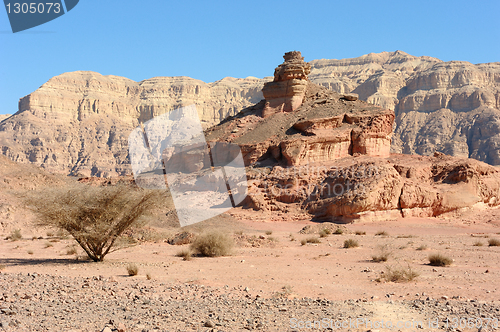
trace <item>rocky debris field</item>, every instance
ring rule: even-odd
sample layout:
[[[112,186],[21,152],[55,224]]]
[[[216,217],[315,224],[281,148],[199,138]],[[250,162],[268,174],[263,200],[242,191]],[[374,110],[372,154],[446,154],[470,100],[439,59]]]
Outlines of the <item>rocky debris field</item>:
[[[481,331],[493,330],[500,319],[500,305],[472,300],[439,298],[434,300],[422,292],[417,299],[402,301],[393,301],[389,293],[384,300],[358,300],[333,301],[317,298],[290,299],[287,288],[270,298],[251,295],[248,288],[227,286],[219,288],[192,283],[188,284],[160,283],[154,280],[128,280],[120,283],[113,277],[109,278],[98,276],[84,278],[43,275],[35,273],[4,274],[0,274],[0,331],[227,331],[245,331],[250,330],[273,331],[290,331],[309,330],[326,331],[337,330],[343,322],[341,330],[362,331],[372,330],[368,324],[375,324],[381,320],[406,323],[419,321],[423,323],[423,330],[433,330],[439,325],[439,330],[458,331],[477,331],[479,328],[453,328],[453,319],[473,317],[476,325],[480,318],[485,325],[488,320],[490,326]],[[395,330],[404,331],[413,329],[400,328]],[[450,321],[446,329],[446,318]]]

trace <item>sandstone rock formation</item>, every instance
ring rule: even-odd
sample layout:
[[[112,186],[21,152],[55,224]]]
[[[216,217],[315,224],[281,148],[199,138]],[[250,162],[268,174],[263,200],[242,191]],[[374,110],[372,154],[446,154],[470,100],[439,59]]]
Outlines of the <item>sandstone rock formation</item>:
[[[113,176],[131,173],[127,152],[127,136],[139,123],[180,106],[195,104],[204,128],[211,126],[263,99],[261,88],[272,79],[248,78],[244,79],[226,78],[210,84],[186,77],[159,77],[137,82],[122,77],[106,76],[91,72],[73,72],[54,77],[31,94],[21,99],[18,113],[0,122],[0,153],[16,161],[33,164],[66,174],[88,176]],[[500,166],[500,63],[474,65],[466,62],[446,62],[426,56],[416,57],[397,51],[365,55],[357,58],[337,60],[314,60],[310,62],[311,71],[296,53],[276,70],[276,83],[265,86],[296,86],[284,94],[298,90],[297,97],[304,91],[305,75],[312,82],[344,95],[346,101],[355,93],[361,99],[390,110],[394,110],[396,114],[394,134],[391,147],[392,152],[431,155],[436,151],[462,157],[470,157]],[[287,101],[282,105],[296,105],[300,97],[290,98],[294,94],[280,97]],[[273,88],[266,91],[267,98],[272,101]],[[267,152],[269,146],[261,146],[261,151]],[[247,116],[246,121],[255,121]]]
[[[206,141],[221,141],[235,143],[241,147],[246,165],[281,162],[286,165],[305,165],[313,162],[330,161],[356,154],[385,157],[389,156],[390,146],[394,116],[393,111],[383,109],[359,100],[347,100],[344,95],[337,94],[312,83],[307,83],[303,104],[294,111],[290,112],[269,114],[265,117],[261,116],[267,110],[267,103],[262,102],[241,112],[206,131]]]
[[[9,114],[0,114],[0,122],[4,120],[5,119],[6,119],[12,115]]]
[[[400,217],[431,217],[449,213],[458,213],[468,209],[481,209],[498,206],[500,202],[500,174],[497,168],[475,160],[460,158],[437,154],[436,157],[401,155],[393,155],[388,158],[377,158],[364,156],[348,157],[337,160],[333,163],[321,163],[286,168],[275,166],[271,170],[264,168],[249,171],[249,194],[244,204],[246,207],[260,210],[290,212],[304,210],[317,220],[341,222],[351,222],[359,220],[379,220],[396,219]]]
[[[307,76],[310,72],[311,67],[310,64],[304,62],[304,59],[298,51],[286,52],[283,57],[285,61],[275,69],[274,78],[273,82],[265,83],[262,90],[266,103],[261,116],[265,117],[278,112],[290,112],[295,110],[300,107],[304,99],[308,79]]]
[[[415,57],[399,51],[391,53],[369,54],[358,58],[338,60],[315,60],[310,62],[312,67],[309,77],[311,81],[341,93],[355,92],[361,99],[396,111],[396,126],[392,143],[392,152],[398,153],[431,155],[436,151],[456,156],[473,158],[495,165],[500,165],[500,63],[479,64],[457,61],[446,62],[430,57]]]

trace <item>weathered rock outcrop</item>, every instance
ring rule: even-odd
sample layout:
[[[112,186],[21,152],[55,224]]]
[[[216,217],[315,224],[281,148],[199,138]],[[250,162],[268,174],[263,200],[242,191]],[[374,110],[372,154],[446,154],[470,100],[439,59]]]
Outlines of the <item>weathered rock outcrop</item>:
[[[246,207],[261,210],[289,212],[304,210],[316,219],[332,221],[349,222],[365,219],[370,220],[378,219],[383,220],[405,217],[429,217],[476,208],[481,209],[500,205],[500,172],[494,167],[472,159],[465,159],[437,154],[436,157],[401,155],[393,155],[388,158],[376,158],[364,156],[350,157],[337,160],[333,163],[321,163],[284,168],[277,166],[266,172],[262,169],[255,169],[249,172],[249,195],[245,203]]]
[[[265,117],[278,112],[292,112],[302,105],[307,87],[308,80],[307,76],[310,72],[311,67],[309,63],[304,62],[304,59],[299,51],[285,52],[284,59],[284,63],[280,65],[275,69],[274,78],[272,82],[265,83],[262,90],[266,103],[261,115]]]
[[[0,122],[7,118],[11,116],[10,114],[0,114]]]
[[[67,174],[89,176],[113,176],[131,173],[127,153],[127,136],[138,124],[177,107],[195,104],[204,128],[217,124],[225,118],[263,99],[261,88],[273,78],[262,79],[252,78],[241,79],[227,78],[209,84],[186,77],[159,77],[137,82],[122,77],[102,75],[90,72],[73,72],[54,77],[31,94],[21,99],[18,112],[8,119],[0,114],[0,153],[16,161],[33,164]],[[391,145],[391,152],[430,155],[437,151],[456,156],[473,158],[500,166],[500,63],[474,65],[466,62],[446,62],[430,57],[416,57],[397,51],[365,55],[358,58],[337,60],[312,60],[309,75],[307,64],[301,61],[285,63],[276,70],[278,84],[299,82],[300,94],[308,82],[303,79],[306,74],[309,80],[341,94],[356,93],[359,98],[396,112],[395,129]],[[270,148],[266,143],[261,143],[258,148],[248,147],[252,160],[256,160]],[[301,99],[286,94],[295,91],[291,89],[282,97],[291,106]],[[307,151],[320,148],[318,144],[309,141]],[[345,155],[345,148],[323,153]],[[246,117],[244,121],[255,122],[256,118]],[[272,88],[267,99],[272,100]],[[286,151],[297,150],[284,146]],[[277,154],[277,148],[268,152]]]
[[[356,92],[361,99],[396,111],[396,126],[392,143],[392,152],[398,153],[430,155],[437,151],[456,156],[473,158],[495,165],[500,165],[500,63],[479,64],[457,61],[446,62],[430,57],[417,57],[399,51],[391,53],[369,54],[358,58],[338,60],[315,60],[310,62],[312,67],[309,77],[311,81],[341,93]]]
[[[52,171],[81,176],[113,176],[130,174],[131,170],[128,155],[128,135],[136,126],[158,115],[182,106],[195,104],[202,124],[206,127],[218,122],[229,115],[234,115],[243,108],[262,99],[262,80],[253,78],[241,79],[228,78],[209,84],[186,77],[158,77],[140,82],[136,82],[122,77],[106,76],[91,72],[73,72],[54,77],[34,92],[20,100],[18,113],[0,123],[0,150],[2,154],[17,162],[32,163]]]
[[[340,95],[312,83],[308,83],[302,105],[293,111],[268,114],[265,117],[261,116],[266,110],[267,105],[262,102],[241,112],[206,131],[206,141],[223,141],[237,144],[242,148],[243,156],[246,165],[281,162],[285,165],[303,165],[315,162],[330,161],[352,155],[360,154],[384,157],[389,156],[394,115],[393,111],[381,108],[356,99],[351,96]]]

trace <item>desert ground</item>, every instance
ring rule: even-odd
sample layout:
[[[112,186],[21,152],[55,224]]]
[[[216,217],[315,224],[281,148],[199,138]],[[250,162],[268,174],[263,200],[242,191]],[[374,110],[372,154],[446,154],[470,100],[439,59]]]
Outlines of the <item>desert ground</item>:
[[[7,331],[278,331],[385,331],[445,330],[450,331],[488,331],[497,329],[500,318],[500,246],[489,246],[488,241],[500,237],[500,210],[495,209],[465,214],[454,218],[406,218],[392,221],[364,222],[341,225],[313,222],[306,218],[289,220],[282,216],[255,212],[238,208],[216,218],[184,228],[166,227],[149,227],[149,233],[137,245],[111,253],[101,263],[84,260],[81,249],[75,254],[68,249],[74,246],[72,238],[44,229],[23,229],[23,239],[13,241],[3,236],[0,242],[0,330]],[[167,238],[177,232],[186,231],[200,233],[215,229],[231,235],[236,242],[231,255],[223,257],[193,257],[188,261],[176,255],[190,245],[168,245]],[[409,281],[387,281],[388,269],[415,272],[416,277]],[[430,266],[428,256],[437,252],[454,260],[450,266]],[[355,239],[360,246],[353,248],[344,248],[344,240]],[[138,266],[138,274],[130,277],[126,271],[129,264]],[[374,262],[373,256],[387,255],[387,262]],[[303,244],[303,240],[315,237],[321,242]],[[330,234],[318,235],[325,228],[331,230]],[[423,322],[421,327],[414,327],[415,322]]]

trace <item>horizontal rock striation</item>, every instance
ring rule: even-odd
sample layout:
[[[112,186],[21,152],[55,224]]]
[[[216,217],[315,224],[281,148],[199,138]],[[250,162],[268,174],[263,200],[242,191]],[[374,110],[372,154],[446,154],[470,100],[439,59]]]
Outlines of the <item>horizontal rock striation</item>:
[[[341,93],[356,92],[361,99],[396,111],[396,125],[391,150],[396,153],[431,155],[436,151],[460,157],[469,157],[483,161],[493,165],[500,165],[500,63],[476,64],[458,61],[445,62],[431,57],[415,57],[400,51],[389,53],[369,54],[358,58],[338,60],[315,60],[310,62],[312,68],[309,77],[311,81]]]
[[[361,154],[383,157],[389,157],[394,115],[393,111],[380,108],[362,101],[332,92],[325,88],[312,83],[308,83],[304,96],[303,104],[294,111],[269,114],[264,117],[260,116],[267,109],[263,102],[247,109],[215,126],[206,131],[206,140],[211,141],[223,141],[237,144],[242,148],[243,156],[246,165],[281,162],[285,165],[304,165],[314,162],[329,161],[352,155]]]
[[[390,151],[397,153],[431,155],[436,151],[459,157],[469,157],[500,166],[500,63],[477,64],[456,61],[446,62],[430,57],[415,57],[400,51],[365,55],[357,58],[337,60],[316,60],[306,63],[296,54],[277,68],[274,78],[259,79],[250,77],[245,79],[227,78],[209,84],[187,77],[158,77],[138,82],[115,76],[105,76],[91,72],[76,72],[62,74],[51,79],[34,92],[20,100],[18,112],[10,117],[0,115],[0,153],[15,161],[34,164],[52,171],[84,176],[110,176],[130,174],[127,146],[128,133],[139,124],[170,110],[192,104],[196,105],[203,127],[208,128],[263,99],[262,88],[267,81],[276,80],[278,86],[267,90],[266,95],[269,101],[276,101],[278,109],[268,105],[269,114],[295,108],[306,99],[308,80],[343,95],[346,103],[355,93],[360,99],[396,112],[395,125]],[[284,151],[291,164],[305,160],[317,160],[309,151],[316,151],[314,155],[344,156],[349,151],[348,130],[342,133],[336,128],[338,138],[343,137],[343,143],[330,150],[325,150],[322,141],[313,142],[320,136],[305,128],[303,145],[283,143],[283,147],[263,142],[257,146],[242,146],[247,152],[249,160],[256,161],[265,153],[277,155]],[[384,150],[387,139],[365,132],[349,140],[359,141],[360,154],[367,149]],[[257,117],[246,117],[245,121],[255,124],[265,106],[261,104]],[[280,87],[283,82],[293,85],[291,89]],[[290,132],[301,131],[300,127],[294,127],[295,121]],[[264,137],[270,136],[265,132],[259,132]]]
[[[496,168],[479,161],[437,154],[436,157],[401,155],[393,155],[388,158],[378,158],[363,156],[343,158],[331,163],[320,163],[285,168],[277,166],[270,171],[265,172],[261,169],[255,169],[249,172],[249,195],[244,203],[245,207],[259,210],[288,212],[301,210],[307,211],[314,219],[341,222],[351,222],[361,220],[379,220],[396,219],[400,217],[432,217],[449,213],[458,213],[473,209],[482,209],[499,206],[500,173]]]
[[[71,175],[112,177],[131,173],[130,163],[128,155],[128,135],[138,125],[158,115],[183,106],[195,104],[197,108],[202,125],[206,127],[218,122],[229,115],[234,115],[243,108],[262,99],[262,80],[252,78],[242,79],[228,78],[209,84],[186,77],[158,77],[139,82],[116,76],[105,76],[92,72],[73,72],[54,77],[31,94],[21,99],[19,103],[19,110],[16,114],[0,123],[0,153],[15,161],[34,164],[55,172],[60,172]]]
[[[277,112],[291,112],[300,107],[304,99],[308,80],[307,76],[310,72],[311,67],[309,63],[305,63],[301,53],[297,51],[294,51],[285,53],[284,57],[284,63],[280,65],[275,69],[274,78],[272,82],[265,83],[262,90],[266,103],[261,116],[266,117]]]

